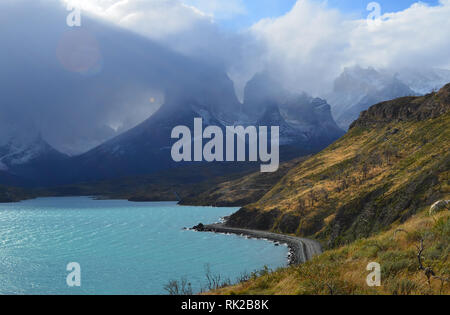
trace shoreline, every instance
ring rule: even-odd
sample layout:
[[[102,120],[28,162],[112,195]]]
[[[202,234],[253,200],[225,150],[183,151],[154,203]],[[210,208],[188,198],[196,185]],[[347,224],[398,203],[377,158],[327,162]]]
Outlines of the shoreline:
[[[194,227],[195,230],[202,232],[233,234],[259,239],[264,239],[287,245],[290,251],[289,260],[289,265],[296,265],[304,263],[312,259],[313,257],[322,253],[322,249],[320,243],[313,240],[270,232],[247,229],[228,227],[221,223],[217,224],[205,225],[202,227],[204,228]]]

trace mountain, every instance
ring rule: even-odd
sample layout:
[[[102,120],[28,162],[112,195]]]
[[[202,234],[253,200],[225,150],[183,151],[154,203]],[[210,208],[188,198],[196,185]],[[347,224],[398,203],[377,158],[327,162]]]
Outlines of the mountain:
[[[97,179],[151,172],[171,166],[170,149],[170,131],[173,126],[193,122],[193,117],[210,114],[224,122],[235,121],[241,105],[235,96],[233,86],[222,68],[183,56],[155,42],[92,17],[84,13],[81,28],[70,28],[64,23],[68,13],[63,6],[42,2],[29,3],[22,1],[13,6],[0,2],[0,18],[5,26],[0,29],[3,42],[8,51],[0,50],[0,93],[2,100],[0,107],[0,138],[4,133],[4,123],[13,123],[21,135],[32,126],[40,132],[41,138],[24,144],[15,136],[2,144],[3,159],[0,165],[0,171],[9,170],[2,179],[7,184],[11,174],[23,176],[26,184],[41,185],[72,182],[79,179]],[[68,159],[61,168],[57,165],[61,156],[51,148],[62,149],[71,153],[86,149],[95,149],[86,154]],[[46,19],[39,18],[34,12],[45,12]],[[44,156],[50,164],[55,163],[53,168],[45,166]],[[121,132],[113,133],[116,129],[122,131],[130,130],[115,138]],[[159,112],[160,103],[166,104]],[[34,163],[24,163],[31,159]],[[37,151],[41,157],[36,159]]]
[[[430,69],[410,68],[408,69],[402,69],[397,71],[396,74],[397,78],[403,82],[412,89],[415,93],[422,95],[441,89],[446,83],[450,82],[450,70],[442,69]]]
[[[214,65],[179,54],[156,42],[115,26],[84,13],[81,28],[70,28],[64,23],[68,13],[63,6],[48,2],[32,2],[21,1],[13,7],[0,2],[0,20],[7,26],[0,30],[6,50],[0,51],[0,93],[2,100],[0,107],[0,124],[13,121],[19,130],[26,130],[33,124],[39,131],[42,138],[25,149],[20,142],[6,144],[4,155],[9,155],[9,151],[19,146],[22,152],[2,161],[0,168],[13,170],[15,175],[22,176],[35,185],[54,183],[66,184],[83,181],[93,181],[154,173],[180,165],[173,163],[170,154],[172,128],[178,125],[192,126],[195,117],[203,117],[205,125],[227,126],[241,124],[245,126],[259,124],[282,126],[282,160],[319,151],[344,133],[333,123],[328,104],[308,97],[292,99],[276,99],[271,104],[266,96],[272,99],[276,92],[269,89],[270,85],[263,80],[261,88],[251,88],[258,78],[249,82],[244,105],[236,97],[233,84],[220,64]],[[49,152],[44,154],[55,167],[50,169],[41,162],[36,170],[24,166],[18,167],[16,161],[29,159],[34,150]],[[66,160],[50,148],[64,152],[84,152],[63,162],[63,166],[59,167],[59,159]],[[41,19],[35,12],[45,12],[46,19]]]
[[[209,125],[219,126],[224,131],[226,126],[240,125],[273,126],[280,126],[281,159],[285,160],[319,151],[344,134],[334,122],[329,105],[324,101],[303,95],[299,96],[287,95],[287,99],[283,101],[272,98],[272,94],[256,99],[249,96],[257,93],[250,88],[246,89],[245,103],[241,105],[237,100],[232,83],[225,74],[217,73],[215,77],[209,78],[200,94],[185,95],[167,90],[165,102],[157,112],[138,126],[86,153],[72,159],[70,168],[72,172],[69,176],[69,182],[100,180],[155,173],[166,169],[193,163],[174,163],[171,157],[171,146],[175,141],[170,138],[173,127],[181,125],[188,126],[192,131],[194,118],[203,117],[204,128]],[[247,83],[251,88],[254,84],[254,79]],[[249,107],[258,108],[258,110],[248,111]],[[261,86],[257,87],[263,91],[268,91]],[[241,170],[236,165],[236,171]]]
[[[448,175],[450,164],[449,143],[450,135],[450,83],[437,93],[433,93],[420,97],[405,97],[377,104],[362,113],[359,119],[352,124],[348,133],[326,149],[294,167],[266,194],[257,202],[244,207],[231,217],[227,224],[236,227],[243,227],[289,233],[319,239],[329,248],[337,247],[360,238],[369,237],[386,229],[396,223],[402,222],[441,199],[449,199],[449,191]]]
[[[350,68],[346,68],[342,74],[335,80],[332,93],[326,95],[327,101],[331,104],[334,116],[338,125],[343,129],[347,130],[351,123],[358,118],[359,114],[364,110],[377,103],[405,96],[418,95],[418,93],[412,90],[408,85],[401,81],[398,77],[387,72],[381,72],[371,68],[364,69],[358,66]]]
[[[176,142],[170,138],[173,127],[181,125],[186,126],[193,130],[194,117],[204,117],[205,124],[222,125],[206,107],[193,100],[180,102],[176,100],[167,99],[165,104],[153,115],[141,124],[119,136],[112,139],[82,155],[73,158],[70,162],[72,172],[69,176],[70,182],[99,180],[117,178],[128,176],[149,174],[181,165],[173,162],[171,155],[171,143]]]
[[[282,144],[293,144],[298,147],[310,148],[310,152],[320,150],[340,137],[344,132],[336,124],[331,114],[331,107],[325,100],[312,97],[305,93],[293,93],[283,88],[280,83],[267,72],[257,74],[248,82],[244,91],[244,102],[242,106],[245,118],[250,116],[249,123],[256,120],[256,125],[271,125],[280,126],[280,140]]]
[[[68,156],[59,152],[51,146],[38,134],[32,135],[28,135],[5,138],[0,142],[0,184],[19,185],[47,185],[55,183],[49,175],[62,170],[61,169],[62,164],[70,158]]]
[[[84,11],[82,26],[73,28],[66,26],[68,10],[56,1],[19,1],[14,6],[0,1],[0,19],[5,27],[0,29],[3,45],[9,49],[0,51],[0,93],[2,100],[0,107],[0,126],[6,122],[12,122],[23,131],[33,125],[41,132],[42,138],[58,150],[73,155],[83,153],[140,124],[159,109],[167,93],[169,98],[183,97],[183,102],[194,98],[202,104],[209,104],[212,112],[225,121],[234,121],[241,105],[225,85],[230,83],[222,67],[184,56],[156,42],[91,16]],[[215,109],[227,107],[231,117]],[[45,20],[38,16],[35,12],[44,12]]]

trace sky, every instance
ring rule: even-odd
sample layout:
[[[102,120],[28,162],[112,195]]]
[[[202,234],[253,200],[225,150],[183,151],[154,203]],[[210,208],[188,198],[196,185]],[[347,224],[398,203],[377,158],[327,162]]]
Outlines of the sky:
[[[331,82],[345,67],[357,65],[384,68],[395,66],[411,66],[416,63],[425,67],[450,67],[448,59],[448,31],[450,0],[432,0],[419,2],[402,0],[391,1],[379,0],[380,15],[375,24],[369,24],[368,17],[376,11],[367,10],[370,1],[350,0],[177,0],[62,0],[80,2],[88,11],[166,45],[180,53],[224,66],[235,84],[238,95],[241,99],[245,83],[256,73],[268,68],[288,84],[287,88],[299,88],[318,96],[320,89],[329,88]]]
[[[274,18],[279,17],[289,12],[295,4],[297,0],[200,0],[184,0],[186,4],[191,5],[206,13],[214,16],[217,23],[226,28],[233,30],[240,30],[249,27],[263,18]],[[330,0],[326,1],[320,0],[314,0],[318,3],[326,3],[328,7],[337,9],[346,14],[354,18],[365,18],[368,14],[367,5],[372,1],[364,0]],[[388,12],[397,12],[407,8],[417,1],[411,0],[381,0],[377,1],[380,5],[383,13]],[[439,4],[439,0],[423,1],[430,5],[435,5]],[[227,3],[227,6],[220,6],[220,3]]]
[[[306,92],[314,96],[322,97],[332,89],[334,80],[346,67],[359,66],[394,71],[404,68],[439,68],[450,69],[450,0],[417,2],[401,0],[379,0],[381,17],[375,21],[366,19],[370,13],[366,8],[370,1],[346,0],[90,0],[0,0],[0,21],[9,27],[0,27],[0,37],[8,49],[0,51],[0,94],[15,96],[14,91],[21,91],[24,78],[34,82],[33,93],[23,94],[23,104],[0,102],[0,129],[2,117],[15,122],[14,117],[22,116],[24,121],[40,120],[36,124],[45,127],[44,137],[60,150],[73,154],[80,153],[123,131],[132,128],[150,116],[164,100],[161,81],[183,84],[176,72],[185,69],[183,57],[222,69],[233,82],[238,98],[242,100],[245,84],[258,72],[267,71],[286,88],[295,92]],[[82,6],[82,24],[79,30],[88,49],[80,52],[92,71],[86,73],[73,66],[70,54],[74,49],[74,39],[66,36],[73,30],[66,25],[67,1]],[[135,39],[127,36],[117,39],[86,21],[91,20],[107,21],[115,27],[136,33],[155,47],[164,47],[141,51]],[[57,89],[58,102],[48,97],[49,84],[64,83],[68,85]],[[134,64],[130,58],[150,60],[146,68]],[[26,76],[29,64],[40,68]],[[152,76],[149,72],[154,68],[161,72],[161,76]],[[25,75],[19,78],[14,66],[19,67]],[[113,66],[102,60],[102,56],[116,62]],[[49,8],[59,8],[50,18]],[[73,85],[80,90],[70,90],[70,97],[65,97]],[[63,45],[63,49],[55,54],[55,47]],[[35,106],[30,106],[29,99],[37,100]],[[91,86],[101,86],[101,94]],[[44,67],[46,63],[52,65],[51,71]]]

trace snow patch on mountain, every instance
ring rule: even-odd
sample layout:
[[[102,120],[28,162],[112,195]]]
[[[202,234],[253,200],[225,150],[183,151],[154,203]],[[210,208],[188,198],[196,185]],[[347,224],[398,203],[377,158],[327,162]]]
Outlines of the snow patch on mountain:
[[[28,139],[24,142],[23,139],[11,138],[7,143],[0,147],[0,161],[4,164],[11,165],[20,165],[25,164],[30,161],[36,158],[46,150],[40,138]]]

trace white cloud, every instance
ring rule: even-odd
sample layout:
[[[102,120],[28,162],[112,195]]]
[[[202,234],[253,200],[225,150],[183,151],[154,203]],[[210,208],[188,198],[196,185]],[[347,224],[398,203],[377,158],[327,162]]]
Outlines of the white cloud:
[[[252,26],[252,32],[266,44],[266,52],[263,57],[268,67],[278,74],[289,88],[306,90],[316,94],[328,87],[335,76],[346,66],[357,64],[382,68],[419,67],[450,67],[450,0],[443,0],[439,6],[428,6],[422,3],[417,3],[405,10],[395,13],[385,13],[383,20],[376,28],[371,27],[366,20],[350,20],[340,12],[327,8],[325,4],[318,4],[310,0],[299,0],[293,9],[284,16],[274,19],[265,19]]]
[[[62,0],[67,3],[72,3],[79,6],[85,11],[92,13],[126,28],[153,39],[163,39],[168,36],[190,30],[200,23],[211,23],[211,17],[192,6],[189,6],[178,0]]]
[[[245,32],[237,33],[222,30],[215,22],[216,19],[229,18],[233,16],[246,13],[243,0],[60,0],[66,3],[72,3],[78,5],[82,10],[98,16],[109,21],[166,45],[178,52],[219,66],[223,65],[234,79],[237,85],[238,93],[242,94],[243,85],[258,68],[259,61],[255,56],[256,51],[262,51],[251,34]]]
[[[81,4],[85,10],[94,13],[119,25],[161,42],[182,53],[215,63],[225,65],[241,92],[245,83],[255,71],[267,68],[282,80],[287,88],[294,90],[303,90],[316,95],[330,88],[332,81],[346,66],[358,65],[379,68],[412,67],[439,67],[450,68],[450,0],[441,0],[440,6],[428,6],[422,3],[417,3],[400,12],[384,14],[379,25],[373,29],[366,20],[355,20],[337,10],[328,8],[325,0],[322,4],[312,0],[299,0],[290,12],[278,18],[263,19],[244,32],[232,33],[221,30],[214,21],[218,18],[230,17],[239,14],[245,14],[245,7],[242,0],[72,0]]]
[[[243,0],[183,0],[183,2],[194,7],[211,16],[217,19],[228,19],[234,17],[238,15],[243,15],[247,13],[247,11]]]
[[[241,35],[223,31],[219,27],[214,21],[217,16],[221,17],[245,13],[242,0],[122,0],[60,0],[66,3],[72,3],[78,5],[82,10],[95,15],[154,40],[167,45],[178,52],[206,60],[213,60],[217,63],[226,64],[241,48],[235,43],[240,40]]]

